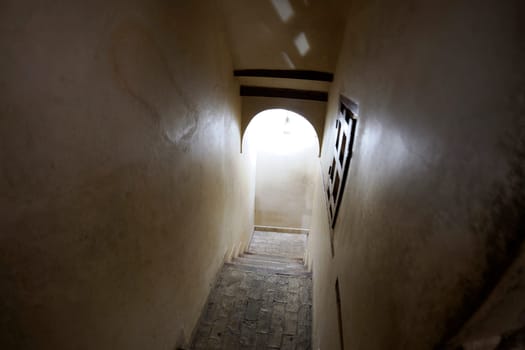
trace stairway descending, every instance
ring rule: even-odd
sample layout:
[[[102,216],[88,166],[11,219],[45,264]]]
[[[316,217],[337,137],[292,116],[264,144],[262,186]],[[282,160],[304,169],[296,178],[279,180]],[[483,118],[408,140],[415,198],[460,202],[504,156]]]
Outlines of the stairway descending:
[[[285,275],[306,275],[310,274],[303,262],[303,259],[272,255],[260,254],[249,251],[234,259],[228,265],[241,269],[244,269],[257,272],[257,271]]]
[[[261,232],[256,231],[247,252],[225,264],[219,273],[215,284],[210,294],[194,334],[191,349],[196,350],[222,349],[226,350],[241,349],[274,349],[311,350],[312,304],[312,276],[300,257],[304,252],[305,238],[295,234],[290,235]]]

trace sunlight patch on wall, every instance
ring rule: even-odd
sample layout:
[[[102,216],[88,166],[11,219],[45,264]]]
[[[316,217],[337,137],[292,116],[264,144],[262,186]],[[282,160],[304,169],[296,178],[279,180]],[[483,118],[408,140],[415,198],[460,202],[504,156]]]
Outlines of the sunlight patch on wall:
[[[305,56],[308,52],[310,50],[310,46],[308,41],[304,32],[302,32],[294,39],[294,43],[297,49],[301,56]]]
[[[283,58],[286,63],[291,69],[295,69],[295,65],[287,53],[283,51],[282,54],[281,52]]]
[[[281,19],[285,23],[294,15],[294,11],[289,1],[290,0],[271,0],[271,2],[275,10]]]

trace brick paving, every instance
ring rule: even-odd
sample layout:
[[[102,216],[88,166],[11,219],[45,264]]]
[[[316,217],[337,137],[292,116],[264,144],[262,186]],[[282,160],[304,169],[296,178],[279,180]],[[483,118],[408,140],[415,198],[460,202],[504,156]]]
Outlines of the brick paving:
[[[191,349],[199,350],[206,349],[266,349],[301,350],[311,349],[312,289],[311,275],[303,265],[302,259],[256,253],[253,239],[249,252],[223,267],[211,292],[195,333]],[[294,234],[294,240],[299,236]],[[278,237],[280,241],[284,237]],[[304,242],[302,248],[304,253]]]

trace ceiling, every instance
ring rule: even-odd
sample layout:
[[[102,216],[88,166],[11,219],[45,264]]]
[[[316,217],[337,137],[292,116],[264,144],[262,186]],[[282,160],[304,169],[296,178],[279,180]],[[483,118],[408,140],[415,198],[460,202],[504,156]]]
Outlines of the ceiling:
[[[235,69],[279,69],[288,70],[293,69],[329,72],[334,71],[345,24],[346,10],[348,1],[335,0],[222,0],[223,9],[227,24]]]
[[[267,109],[282,108],[297,112],[307,119],[314,127],[321,143],[329,88],[332,81],[342,41],[349,1],[341,0],[221,0],[233,58],[234,74],[239,82],[242,99],[242,134],[253,117],[258,113]]]

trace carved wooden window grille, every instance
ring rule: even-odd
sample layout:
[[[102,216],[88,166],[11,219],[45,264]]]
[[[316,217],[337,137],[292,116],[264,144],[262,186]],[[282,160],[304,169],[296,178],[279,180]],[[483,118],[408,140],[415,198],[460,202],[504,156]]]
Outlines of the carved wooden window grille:
[[[355,136],[357,120],[356,118],[358,110],[357,104],[341,95],[338,115],[336,121],[336,138],[333,150],[333,158],[329,167],[328,174],[328,179],[326,182],[326,193],[328,201],[328,208],[331,228],[333,229],[335,226],[348,174]]]

